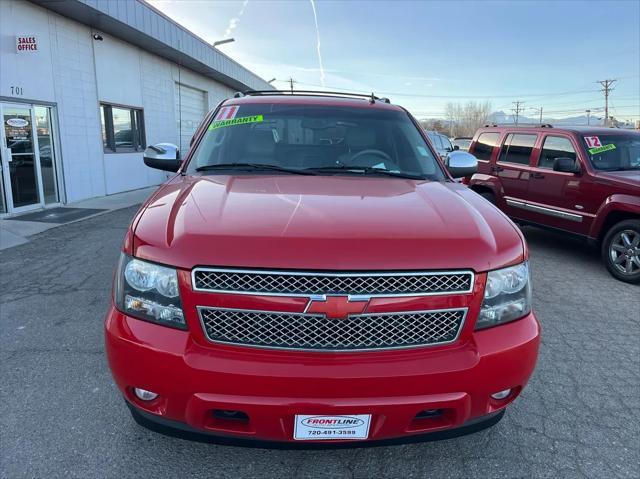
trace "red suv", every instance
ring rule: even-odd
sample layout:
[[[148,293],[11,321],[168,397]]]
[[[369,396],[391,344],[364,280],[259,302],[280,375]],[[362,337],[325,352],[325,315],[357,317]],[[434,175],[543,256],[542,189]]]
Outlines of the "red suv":
[[[469,151],[478,158],[478,172],[469,181],[470,187],[495,204],[507,214],[519,222],[549,227],[581,236],[600,246],[603,261],[612,275],[621,280],[633,283],[640,283],[640,132],[606,128],[554,128],[549,125],[538,127],[483,127],[476,132]]]
[[[146,427],[195,438],[214,437],[216,441],[245,439],[286,443],[310,443],[400,440],[467,433],[496,423],[527,383],[537,360],[540,328],[532,310],[527,246],[521,232],[503,213],[451,177],[469,176],[475,169],[475,159],[465,152],[450,153],[447,171],[414,118],[402,108],[376,98],[251,92],[225,101],[206,117],[183,161],[172,144],[153,145],[145,153],[145,162],[152,167],[178,172],[150,197],[135,217],[126,236],[115,277],[112,303],[106,318],[106,349],[113,376],[135,419]]]

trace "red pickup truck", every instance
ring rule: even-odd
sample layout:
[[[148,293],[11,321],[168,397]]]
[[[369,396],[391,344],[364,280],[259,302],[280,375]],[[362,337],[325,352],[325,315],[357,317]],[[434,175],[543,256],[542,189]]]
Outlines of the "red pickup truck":
[[[115,277],[113,299],[105,321],[106,349],[112,374],[135,419],[146,427],[189,437],[305,444],[422,439],[467,433],[495,424],[525,387],[537,361],[540,328],[532,310],[527,245],[518,228],[499,210],[453,179],[475,172],[476,160],[466,152],[451,152],[446,169],[416,120],[405,109],[374,97],[254,92],[227,100],[206,117],[183,161],[174,145],[157,144],[145,151],[145,164],[176,173],[147,200],[134,219],[125,239]]]
[[[478,160],[478,172],[467,182],[471,188],[495,204],[517,222],[549,227],[586,238],[599,246],[604,263],[612,275],[621,280],[632,283],[640,283],[640,132],[607,128],[556,128],[546,125],[538,127],[508,127],[486,126],[476,132],[469,150]]]

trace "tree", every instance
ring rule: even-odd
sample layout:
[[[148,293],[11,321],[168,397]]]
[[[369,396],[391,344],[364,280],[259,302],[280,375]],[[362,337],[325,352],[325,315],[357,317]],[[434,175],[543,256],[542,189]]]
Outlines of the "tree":
[[[482,102],[470,101],[465,104],[450,102],[446,104],[445,113],[447,119],[450,125],[449,136],[473,136],[476,130],[482,126],[487,122],[491,112],[491,102]]]
[[[418,121],[424,130],[435,131],[447,135],[449,134],[447,126],[443,124],[441,120],[435,119],[425,119]]]

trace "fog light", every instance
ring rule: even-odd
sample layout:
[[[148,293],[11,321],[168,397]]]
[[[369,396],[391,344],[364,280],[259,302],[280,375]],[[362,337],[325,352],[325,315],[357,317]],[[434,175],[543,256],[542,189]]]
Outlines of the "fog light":
[[[491,396],[493,399],[500,400],[507,398],[510,394],[511,393],[511,389],[505,389],[507,390],[500,391],[493,394]]]
[[[158,394],[153,392],[138,388],[134,388],[134,392],[137,398],[138,397],[140,400],[145,401],[150,401],[156,399],[158,396]]]

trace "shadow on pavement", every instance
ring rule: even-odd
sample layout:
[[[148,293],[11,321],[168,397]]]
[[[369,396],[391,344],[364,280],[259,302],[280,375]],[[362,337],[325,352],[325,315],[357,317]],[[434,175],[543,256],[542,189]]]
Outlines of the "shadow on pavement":
[[[590,263],[600,263],[600,253],[598,247],[590,244],[586,240],[567,234],[533,226],[519,226],[521,230],[524,234],[531,250],[535,252],[543,250],[552,254],[557,255],[573,257],[578,260]]]

